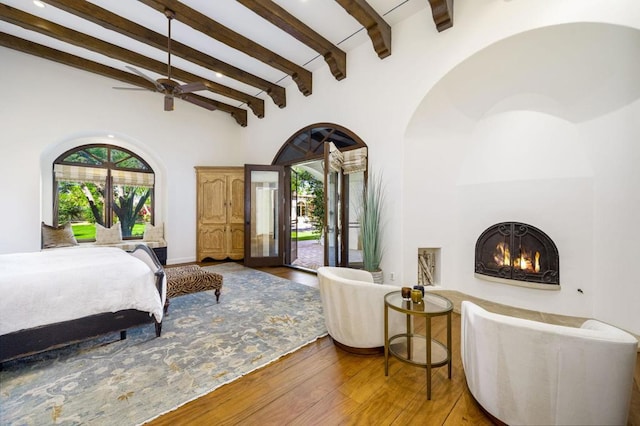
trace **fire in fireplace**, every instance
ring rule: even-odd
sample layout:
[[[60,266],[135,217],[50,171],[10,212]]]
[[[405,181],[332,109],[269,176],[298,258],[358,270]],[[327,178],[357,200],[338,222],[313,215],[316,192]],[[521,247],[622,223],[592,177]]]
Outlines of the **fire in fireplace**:
[[[537,228],[527,224],[516,222],[503,222],[491,226],[481,234],[476,243],[475,254],[475,274],[480,278],[516,284],[522,283],[526,286],[550,289],[559,289],[559,256],[557,248],[553,241],[543,232]],[[534,285],[525,285],[530,282]]]

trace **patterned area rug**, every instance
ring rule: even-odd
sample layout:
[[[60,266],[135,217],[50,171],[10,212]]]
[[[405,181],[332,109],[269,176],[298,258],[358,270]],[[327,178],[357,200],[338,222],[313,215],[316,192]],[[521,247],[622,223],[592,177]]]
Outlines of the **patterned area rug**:
[[[143,423],[201,396],[258,368],[262,367],[326,334],[319,293],[317,289],[231,263],[206,268],[223,275],[224,279],[220,303],[216,304],[213,290],[172,298],[169,314],[164,320],[162,336],[156,339],[152,325],[129,330],[127,340],[119,341],[117,334],[5,364],[0,372],[0,425],[90,424],[130,425]]]

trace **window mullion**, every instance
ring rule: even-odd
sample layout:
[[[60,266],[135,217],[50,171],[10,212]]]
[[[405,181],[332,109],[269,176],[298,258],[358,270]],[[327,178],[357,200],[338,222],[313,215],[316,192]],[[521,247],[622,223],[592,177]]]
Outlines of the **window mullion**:
[[[105,207],[105,227],[111,227],[113,224],[113,194],[111,169],[108,167],[106,181],[104,201]]]

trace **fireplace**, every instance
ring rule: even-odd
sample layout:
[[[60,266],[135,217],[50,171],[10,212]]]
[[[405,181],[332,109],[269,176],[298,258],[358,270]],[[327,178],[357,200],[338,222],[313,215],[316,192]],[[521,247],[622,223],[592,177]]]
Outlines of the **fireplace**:
[[[553,241],[542,231],[530,225],[517,222],[503,222],[491,226],[482,233],[476,242],[475,255],[475,273],[478,278],[510,284],[553,290],[559,290],[559,256],[557,248]]]

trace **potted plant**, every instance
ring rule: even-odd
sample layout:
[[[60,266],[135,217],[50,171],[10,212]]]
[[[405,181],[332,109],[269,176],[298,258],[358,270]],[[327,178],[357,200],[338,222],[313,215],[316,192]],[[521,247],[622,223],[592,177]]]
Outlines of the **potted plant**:
[[[381,218],[383,198],[383,188],[381,176],[371,173],[364,187],[361,207],[359,212],[360,232],[362,246],[363,264],[364,269],[372,273],[375,283],[383,283],[383,276],[380,266],[383,251],[381,240]]]

